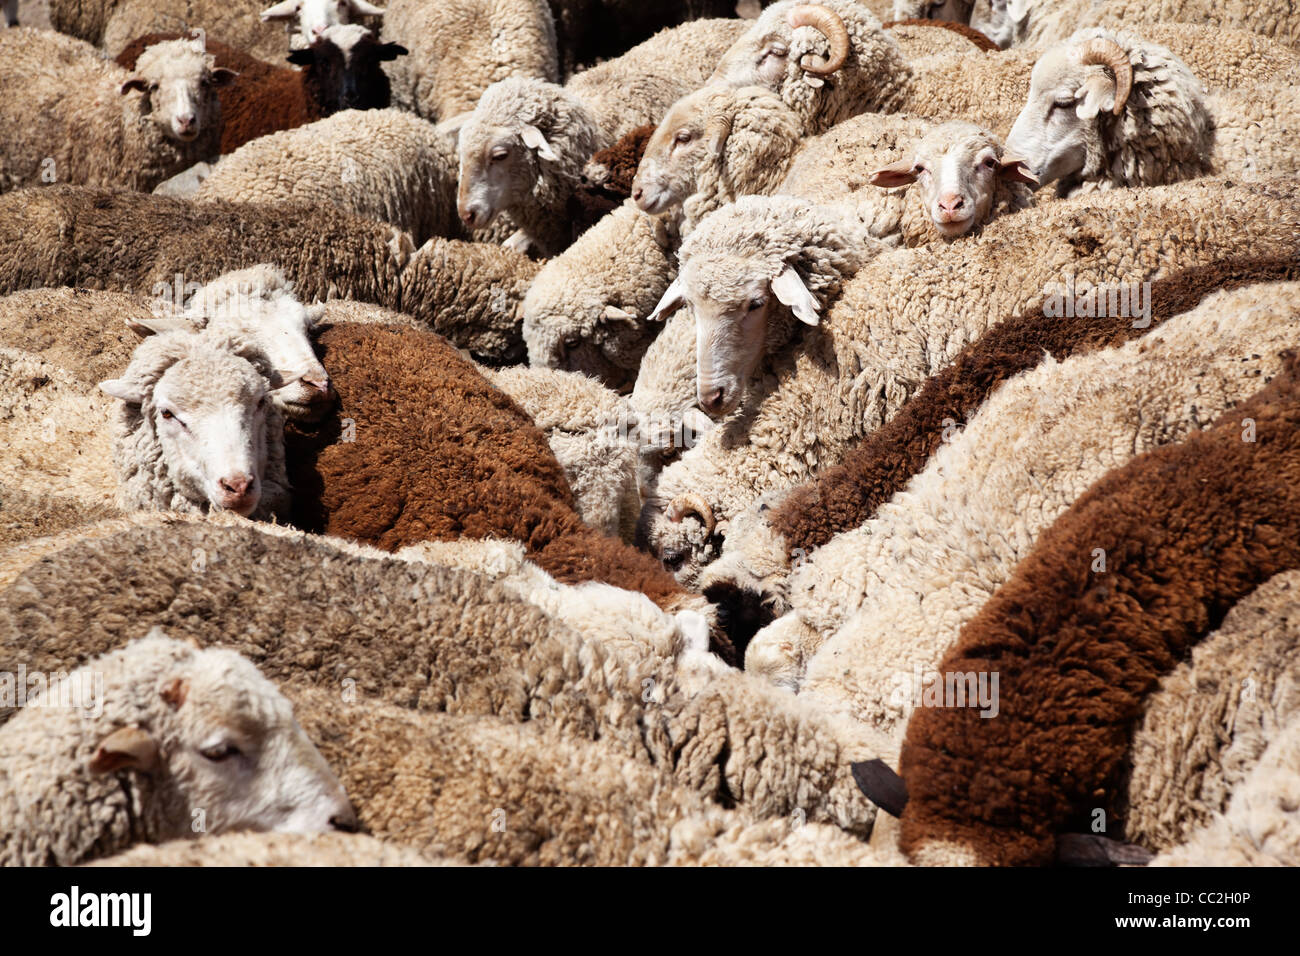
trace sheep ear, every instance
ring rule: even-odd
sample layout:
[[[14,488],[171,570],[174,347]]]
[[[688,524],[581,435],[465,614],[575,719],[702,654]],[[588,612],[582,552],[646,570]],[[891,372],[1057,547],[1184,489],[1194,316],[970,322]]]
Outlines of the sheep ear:
[[[375,58],[379,61],[391,61],[402,55],[406,55],[410,52],[407,48],[395,42],[390,42],[378,45],[374,48],[375,54]]]
[[[1110,112],[1114,105],[1115,90],[1114,83],[1104,75],[1099,74],[1088,78],[1075,94],[1077,102],[1076,115],[1082,120],[1091,120],[1103,111]]]
[[[711,118],[706,125],[705,134],[710,154],[714,156],[721,156],[733,130],[733,118],[727,114]]]
[[[530,125],[524,125],[521,131],[521,136],[525,146],[536,151],[540,158],[553,162],[558,162],[559,158],[545,138],[543,134],[537,127]]]
[[[818,326],[820,319],[819,315],[820,304],[808,289],[795,269],[787,263],[781,272],[771,283],[772,292],[780,302],[792,309],[797,319],[811,326]]]
[[[365,16],[382,16],[386,13],[385,9],[374,5],[364,0],[348,0],[348,4],[352,13]]]
[[[177,677],[164,686],[160,693],[161,698],[174,710],[179,709],[187,699],[190,687],[189,681],[185,678]]]
[[[602,318],[607,321],[618,321],[635,323],[638,319],[635,315],[621,308],[611,305],[607,305],[602,314]]]
[[[88,764],[89,770],[94,774],[103,774],[130,769],[152,774],[159,766],[159,747],[149,734],[137,727],[125,727],[114,732],[100,742]]]
[[[283,1],[263,10],[260,14],[261,21],[282,20],[292,19],[297,16],[301,4],[300,0],[281,0]]]
[[[100,390],[109,395],[131,405],[142,405],[146,394],[142,390],[122,379],[110,379],[99,383]]]
[[[1023,182],[1035,186],[1040,185],[1038,178],[1032,173],[1026,160],[1012,154],[1006,154],[999,161],[1000,165],[998,176],[1003,179]]]
[[[125,322],[128,328],[140,337],[145,338],[151,335],[176,330],[191,330],[195,327],[186,319],[176,316],[156,316],[145,318],[127,318]]]
[[[230,69],[217,67],[211,70],[210,75],[210,79],[213,85],[217,87],[223,87],[231,85],[237,79],[240,74]]]
[[[149,85],[147,81],[141,78],[133,76],[123,83],[119,91],[122,96],[133,91],[137,91],[143,93],[148,91]]]
[[[872,185],[884,188],[890,188],[908,185],[915,182],[917,175],[914,162],[911,158],[907,158],[876,170],[871,176],[869,180]]]
[[[438,133],[454,137],[458,136],[461,129],[473,114],[473,111],[466,111],[450,117],[438,123],[436,127]]]
[[[686,304],[685,290],[679,279],[675,279],[666,291],[655,309],[647,318],[647,322],[661,321],[669,317]]]

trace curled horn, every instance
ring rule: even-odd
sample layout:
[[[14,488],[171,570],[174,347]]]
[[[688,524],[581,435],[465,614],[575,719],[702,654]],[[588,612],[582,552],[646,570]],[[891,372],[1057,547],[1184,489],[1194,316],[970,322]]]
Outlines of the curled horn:
[[[1133,70],[1129,57],[1115,41],[1105,38],[1093,38],[1080,45],[1081,64],[1085,66],[1092,65],[1101,65],[1107,67],[1114,73],[1116,85],[1114,101],[1113,114],[1118,115],[1122,112],[1132,90],[1133,82]]]
[[[705,499],[697,493],[686,493],[673,499],[669,505],[668,516],[670,521],[679,522],[688,514],[694,514],[701,518],[707,534],[712,534],[716,526],[716,521],[711,508]]]
[[[825,62],[819,63],[810,55],[803,58],[800,65],[805,71],[816,76],[828,76],[841,68],[847,59],[850,49],[850,40],[847,28],[839,15],[826,7],[818,5],[798,5],[790,11],[787,21],[792,28],[808,26],[820,31],[830,43],[830,56]]]

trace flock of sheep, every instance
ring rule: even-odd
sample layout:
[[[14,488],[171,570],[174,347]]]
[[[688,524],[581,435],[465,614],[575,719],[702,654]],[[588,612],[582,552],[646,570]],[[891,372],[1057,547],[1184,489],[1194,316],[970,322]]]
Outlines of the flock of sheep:
[[[0,73],[0,863],[24,865],[441,864],[1300,864],[1300,14],[1290,0],[390,0],[56,0],[4,2]]]

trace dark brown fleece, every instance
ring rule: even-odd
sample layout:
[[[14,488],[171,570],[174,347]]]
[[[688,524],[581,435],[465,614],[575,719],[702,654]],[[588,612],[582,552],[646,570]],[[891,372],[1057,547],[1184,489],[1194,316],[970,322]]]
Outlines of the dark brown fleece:
[[[245,143],[260,136],[305,125],[326,115],[314,98],[308,95],[303,72],[267,63],[219,41],[206,39],[206,50],[215,57],[215,65],[236,71],[239,75],[235,83],[217,90],[222,112],[223,128],[220,147],[221,155],[231,153]],[[117,65],[133,71],[139,55],[150,45],[170,40],[188,38],[188,33],[152,33],[134,39],[116,56]]]
[[[636,128],[607,149],[596,152],[587,163],[580,183],[569,202],[569,212],[575,239],[608,213],[619,206],[631,195],[632,183],[648,142],[656,127],[652,124]]]
[[[345,537],[392,551],[421,541],[496,538],[518,540],[536,563],[562,583],[600,581],[646,594],[663,608],[672,609],[688,594],[650,557],[588,527],[578,517],[567,481],[543,435],[509,397],[489,384],[477,370],[441,337],[408,327],[342,324],[323,329],[316,346],[339,395],[339,408],[316,429],[287,428],[286,453],[294,495],[293,523],[306,530]]]
[[[928,27],[944,29],[957,34],[970,41],[979,50],[985,52],[1000,50],[998,46],[985,34],[966,24],[943,20],[934,20],[913,18],[887,22],[882,25],[885,30],[896,26],[921,27]]]
[[[970,707],[918,708],[908,727],[900,762],[910,799],[902,817],[900,845],[907,853],[935,840],[966,845],[987,862],[1003,865],[1046,864],[1052,860],[1056,832],[1086,829],[1094,809],[1110,806],[1119,790],[1133,723],[1140,714],[1144,697],[1240,600],[1277,573],[1300,567],[1300,358],[1288,350],[1282,375],[1213,426],[1180,444],[1158,448],[1105,475],[1050,527],[1027,558],[970,623],[938,669],[940,673],[999,674],[998,714],[986,719]],[[1104,551],[1105,571],[1096,570],[1098,549]]]

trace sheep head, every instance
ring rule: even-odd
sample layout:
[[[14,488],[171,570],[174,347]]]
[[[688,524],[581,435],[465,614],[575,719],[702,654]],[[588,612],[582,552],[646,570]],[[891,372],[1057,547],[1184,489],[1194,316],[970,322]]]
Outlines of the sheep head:
[[[980,0],[972,9],[966,23],[983,33],[1004,50],[1024,38],[1028,31],[1030,14],[1033,0]]]
[[[852,49],[849,34],[841,16],[825,5],[782,2],[768,8],[722,58],[708,82],[729,86],[760,85],[777,92],[789,77],[807,79],[817,86],[843,67]],[[802,28],[809,28],[804,34],[797,33]]]
[[[356,817],[339,781],[297,723],[288,699],[245,658],[229,649],[205,649],[169,638],[157,627],[146,636],[75,671],[45,691],[49,702],[23,708],[4,732],[29,734],[40,723],[64,739],[68,720],[76,720],[77,762],[70,770],[86,779],[77,792],[95,788],[95,778],[129,774],[140,799],[136,838],[153,841],[197,837],[193,808],[204,810],[202,833],[248,830],[305,833],[356,829]],[[88,714],[87,699],[97,691],[96,714]],[[97,834],[81,834],[83,845]],[[58,706],[69,700],[81,706]]]
[[[219,128],[221,112],[216,89],[233,83],[238,74],[228,69],[215,67],[215,59],[204,51],[202,38],[165,41],[149,46],[138,57],[134,73],[119,87],[122,95],[137,92],[143,94],[140,103],[141,112],[169,139],[184,143],[194,142],[203,132]]]
[[[373,32],[364,26],[350,24],[328,26],[314,36],[309,46],[290,52],[287,62],[304,67],[309,80],[307,86],[324,116],[341,110],[386,108],[391,100],[391,85],[380,64],[392,61],[409,52],[404,46],[393,42],[379,42]]]
[[[1027,172],[1025,161],[1009,153],[995,136],[978,126],[961,121],[952,121],[934,128],[921,139],[905,159],[876,171],[870,181],[875,185],[886,188],[916,184],[914,191],[934,228],[943,239],[952,239],[964,235],[989,220],[999,181],[1037,184],[1037,180]]]
[[[1105,35],[1077,36],[1043,53],[1033,68],[1029,96],[1008,137],[1007,147],[1023,159],[1035,177],[1043,183],[1096,173],[1104,164],[1104,127],[1124,113],[1134,83],[1134,66],[1129,54],[1115,39]]]
[[[364,0],[283,0],[260,13],[261,22],[280,21],[296,21],[299,35],[309,43],[320,36],[331,26],[351,23],[354,17],[361,16],[382,17],[386,10]]]
[[[160,461],[153,464],[155,480],[163,481],[199,510],[229,510],[246,517],[253,513],[260,503],[268,459],[268,428],[282,428],[282,417],[271,407],[269,383],[250,363],[233,352],[229,343],[209,333],[170,331],[149,338],[137,348],[124,375],[100,383],[100,390],[124,403],[124,423],[130,435],[142,430],[146,446],[154,445]]]

